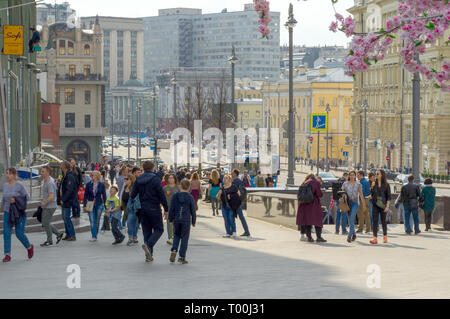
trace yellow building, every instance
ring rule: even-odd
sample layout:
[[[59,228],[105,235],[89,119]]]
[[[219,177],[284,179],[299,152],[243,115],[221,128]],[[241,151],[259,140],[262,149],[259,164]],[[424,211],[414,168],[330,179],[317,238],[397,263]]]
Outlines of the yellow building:
[[[344,68],[322,69],[313,70],[300,74],[294,78],[295,153],[296,157],[317,160],[317,133],[311,134],[311,113],[325,113],[326,105],[330,104],[329,123],[329,159],[345,161],[351,159],[351,144],[352,132],[350,111],[353,100],[353,79],[344,75]],[[288,156],[289,87],[287,79],[275,83],[263,83],[263,116],[264,128],[280,128],[280,156]],[[320,133],[320,139],[319,158],[326,159],[326,133]],[[309,140],[312,135],[313,143]]]
[[[262,99],[254,99],[250,100],[246,99],[242,99],[240,100],[236,100],[237,108],[237,114],[236,127],[244,128],[253,128],[262,127],[263,122],[262,119]]]

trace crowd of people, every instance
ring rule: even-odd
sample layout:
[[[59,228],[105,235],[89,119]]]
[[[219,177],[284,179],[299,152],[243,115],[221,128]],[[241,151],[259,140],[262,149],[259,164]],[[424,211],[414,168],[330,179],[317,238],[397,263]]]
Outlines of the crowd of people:
[[[357,239],[357,233],[363,233],[364,229],[366,234],[372,233],[373,237],[370,243],[376,245],[378,241],[379,225],[381,224],[383,235],[383,243],[388,243],[387,223],[390,218],[392,197],[390,185],[387,180],[385,171],[381,169],[369,174],[367,180],[364,171],[355,171],[345,172],[338,182],[333,184],[332,202],[330,208],[336,208],[335,223],[335,234],[347,235],[347,242],[351,243]],[[419,225],[419,208],[423,209],[426,227],[425,231],[431,231],[432,213],[435,207],[436,190],[431,179],[426,179],[424,188],[414,182],[414,176],[410,175],[408,179],[408,183],[402,187],[400,193],[395,202],[395,206],[398,211],[398,218],[404,225],[406,234],[411,236],[414,228],[415,235],[419,235],[421,231]],[[321,189],[321,179],[310,173],[300,187],[298,194],[299,204],[297,216],[297,224],[301,233],[301,241],[315,242],[311,234],[313,225],[317,236],[317,242],[327,242],[322,238],[323,218],[323,208],[320,201],[323,196]]]
[[[211,205],[212,216],[223,216],[226,238],[236,238],[236,218],[240,219],[244,232],[239,236],[250,237],[250,230],[243,211],[247,209],[247,188],[253,184],[247,171],[242,174],[236,169],[229,174],[220,169],[200,172],[183,168],[176,170],[161,166],[156,170],[154,162],[146,161],[140,166],[107,164],[103,165],[94,164],[77,166],[75,160],[71,159],[60,164],[62,176],[55,181],[48,166],[43,167],[40,173],[42,177],[42,198],[39,209],[47,240],[40,245],[46,247],[54,245],[54,236],[58,245],[61,241],[76,241],[76,231],[72,220],[80,217],[81,211],[89,216],[91,243],[98,242],[98,235],[110,230],[114,238],[113,245],[122,244],[127,237],[123,232],[126,227],[128,238],[127,247],[139,244],[138,233],[142,228],[143,240],[142,247],[147,262],[153,261],[153,248],[164,233],[163,216],[167,224],[167,244],[171,246],[169,260],[174,263],[177,253],[181,264],[187,264],[186,255],[191,227],[195,227],[199,201],[202,197],[202,181],[207,181],[206,196]],[[384,244],[388,241],[387,226],[392,198],[390,186],[387,182],[386,173],[380,169],[366,177],[363,171],[347,171],[338,182],[333,184],[332,206],[336,207],[335,221],[336,233],[346,235],[349,243],[355,242],[358,233],[374,234],[370,244],[378,244],[378,229],[381,224]],[[4,186],[1,208],[4,213],[4,262],[11,261],[11,230],[15,228],[16,236],[27,250],[30,260],[34,254],[34,248],[25,234],[27,201],[31,198],[24,186],[17,178],[17,171],[10,167],[6,172],[7,182]],[[406,234],[420,234],[418,209],[422,208],[425,214],[426,231],[431,230],[431,221],[434,208],[436,191],[430,178],[426,180],[424,189],[414,183],[414,177],[410,175],[408,184],[403,186],[395,205],[404,224]],[[327,241],[322,237],[323,217],[321,178],[309,173],[298,189],[298,198],[297,224],[303,241],[314,242],[312,237],[313,225],[317,237],[316,241],[322,243]],[[265,177],[259,171],[253,181],[255,187],[273,187],[274,179],[270,174]],[[62,233],[51,222],[58,206],[60,206],[65,229]],[[271,208],[271,202],[265,197],[264,204],[267,215]]]

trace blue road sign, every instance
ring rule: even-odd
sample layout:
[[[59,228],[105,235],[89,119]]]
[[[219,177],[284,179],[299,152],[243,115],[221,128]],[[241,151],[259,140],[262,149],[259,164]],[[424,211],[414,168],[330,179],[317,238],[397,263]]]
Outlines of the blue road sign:
[[[348,157],[348,152],[344,151],[346,152],[343,152],[343,156],[346,157]]]
[[[327,129],[327,114],[311,114],[311,131],[326,131]]]

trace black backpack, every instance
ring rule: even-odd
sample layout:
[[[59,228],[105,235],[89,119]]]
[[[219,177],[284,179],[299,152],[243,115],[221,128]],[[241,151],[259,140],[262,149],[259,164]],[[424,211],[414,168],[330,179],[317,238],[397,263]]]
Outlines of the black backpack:
[[[300,186],[298,192],[298,199],[300,204],[309,204],[313,202],[314,200],[314,196],[312,190],[311,184],[310,183],[306,183],[306,184]]]

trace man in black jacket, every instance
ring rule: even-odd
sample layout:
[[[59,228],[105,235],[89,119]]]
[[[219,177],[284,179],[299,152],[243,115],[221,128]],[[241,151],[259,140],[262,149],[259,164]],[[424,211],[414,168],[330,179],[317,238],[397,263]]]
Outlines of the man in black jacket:
[[[401,196],[399,202],[403,203],[404,208],[405,212],[405,222],[406,232],[409,236],[412,232],[410,224],[410,218],[412,213],[414,221],[415,234],[417,235],[421,233],[419,227],[419,223],[418,206],[420,195],[420,186],[415,184],[414,183],[414,176],[412,175],[408,177],[408,184],[404,185],[401,189],[400,196]]]
[[[71,169],[71,164],[65,160],[61,165],[61,169],[63,173],[63,178],[59,186],[57,199],[59,204],[62,208],[62,212],[65,228],[66,236],[62,240],[72,241],[76,241],[76,236],[74,227],[70,217],[71,209],[76,201],[78,203],[78,186],[77,178],[74,173]]]
[[[144,243],[142,246],[146,256],[146,262],[150,262],[153,261],[153,248],[163,233],[164,229],[161,210],[161,205],[163,206],[165,219],[168,219],[168,204],[162,186],[161,181],[154,172],[154,162],[150,161],[146,161],[143,165],[144,173],[135,182],[131,195],[134,200],[138,194],[142,208],[138,212],[140,222],[142,226],[144,237]]]
[[[69,161],[71,165],[71,170],[74,174],[76,178],[77,186],[77,194],[76,201],[74,201],[74,205],[72,207],[72,218],[80,218],[80,213],[81,209],[80,208],[80,204],[78,198],[78,190],[82,185],[83,182],[81,169],[77,166],[75,161],[74,159],[70,159]]]
[[[246,210],[247,197],[247,193],[245,185],[243,181],[239,179],[239,170],[235,169],[232,172],[232,185],[236,186],[236,187],[239,191],[241,195],[241,205],[237,211],[236,213],[241,221],[242,225],[244,229],[244,233],[240,236],[246,237],[249,237],[250,235],[249,229],[245,218],[242,211],[245,207]]]

